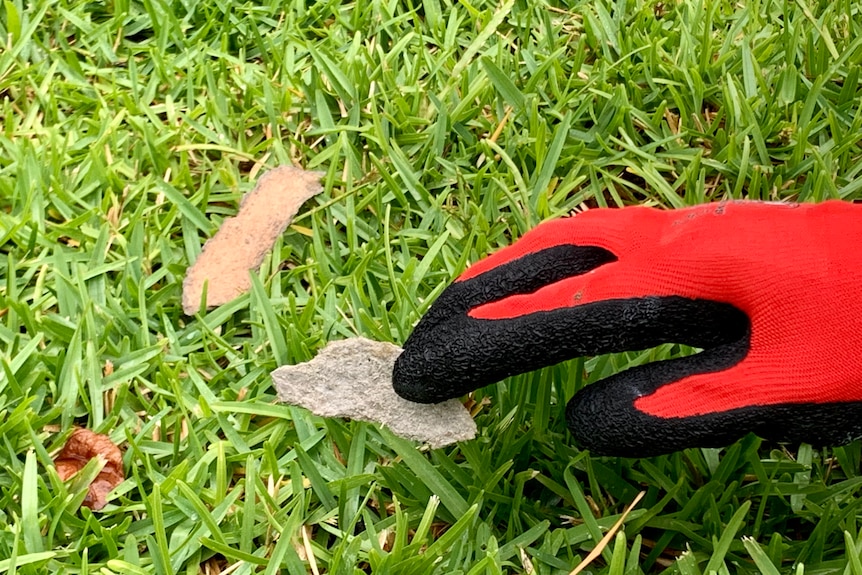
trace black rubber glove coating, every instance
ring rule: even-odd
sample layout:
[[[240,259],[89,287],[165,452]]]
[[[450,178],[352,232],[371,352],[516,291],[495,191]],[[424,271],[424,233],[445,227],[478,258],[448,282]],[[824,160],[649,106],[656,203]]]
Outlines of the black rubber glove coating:
[[[631,369],[579,391],[567,407],[567,423],[577,442],[598,454],[640,457],[666,453],[693,446],[723,446],[751,431],[773,440],[840,444],[862,435],[862,403],[753,406],[720,413],[681,418],[658,418],[635,409],[634,401],[663,385],[694,374],[724,370],[743,360],[748,352],[750,321],[742,311],[727,303],[671,296],[608,300],[501,320],[473,319],[467,313],[473,308],[514,294],[531,293],[544,286],[586,272],[616,259],[612,253],[594,246],[561,245],[532,253],[469,279],[453,283],[437,299],[409,337],[393,371],[394,390],[407,400],[424,403],[441,402],[505,378],[581,356],[645,349],[665,343],[677,343],[703,348],[703,352],[689,357],[653,363]]]

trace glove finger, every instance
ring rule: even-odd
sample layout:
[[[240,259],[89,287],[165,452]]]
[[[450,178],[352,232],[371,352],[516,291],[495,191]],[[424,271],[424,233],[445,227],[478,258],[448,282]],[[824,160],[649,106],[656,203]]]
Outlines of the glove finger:
[[[529,293],[571,276],[578,276],[614,260],[615,256],[606,250],[591,246],[562,245],[548,248],[494,268],[477,277],[454,283],[444,290],[417,325],[404,345],[404,351],[396,362],[393,374],[394,389],[404,398],[423,403],[431,403],[453,398],[492,381],[482,376],[484,360],[503,354],[508,346],[505,339],[517,332],[518,326],[510,324],[495,327],[493,322],[478,321],[467,316],[470,309],[520,293]]]
[[[565,279],[581,275],[615,260],[615,255],[604,249],[592,246],[559,245],[530,254],[508,263],[493,268],[477,277],[466,280],[459,279],[444,290],[424,316],[405,345],[416,344],[436,325],[453,319],[483,305],[522,294],[534,293],[546,286],[555,284]]]
[[[471,266],[442,294],[421,320],[419,331],[430,332],[430,328],[454,316],[484,305],[525,294],[536,294],[541,288],[557,283],[564,279],[582,275],[600,266],[617,260],[618,256],[632,251],[639,243],[637,222],[666,218],[668,213],[651,208],[634,208],[592,210],[570,217],[544,222],[526,234],[515,243],[502,249]],[[415,345],[420,338],[414,334],[411,339]]]
[[[711,348],[693,356],[638,366],[591,385],[576,393],[567,406],[567,424],[577,443],[597,455],[629,457],[645,457],[664,454],[692,447],[723,447],[751,432],[770,440],[784,442],[805,442],[817,445],[840,445],[862,437],[862,402],[799,403],[791,402],[746,405],[714,411],[714,406],[733,404],[731,397],[715,398],[737,387],[729,384],[738,378],[737,371],[744,368],[749,350],[749,337],[743,337],[737,341]],[[712,380],[706,383],[679,386],[680,396],[663,398],[668,403],[702,404],[700,413],[683,417],[656,415],[643,399],[653,397],[664,386],[688,382],[698,378]],[[663,411],[668,414],[679,410],[670,404]]]
[[[473,318],[467,313],[451,313],[435,315],[435,323],[420,321],[395,364],[393,382],[397,393],[408,400],[426,403],[443,401],[516,374],[527,372],[575,357],[646,348],[669,342],[681,343],[701,347],[712,347],[738,340],[748,331],[748,317],[729,304],[672,296],[658,297],[653,296],[603,301],[495,320]]]
[[[529,255],[559,246],[595,246],[608,251],[618,256],[639,249],[641,242],[651,242],[658,223],[666,220],[672,216],[672,212],[646,207],[629,207],[622,209],[593,209],[568,217],[544,222],[528,232],[516,242],[496,252],[474,264],[461,275],[456,282],[464,281],[478,276],[498,267]]]
[[[733,415],[727,412],[706,414],[687,418],[661,417],[649,414],[635,407],[637,400],[654,392],[662,386],[697,373],[717,372],[726,369],[743,360],[748,349],[746,337],[738,342],[718,346],[689,357],[657,362],[632,368],[590,385],[576,393],[567,405],[566,418],[568,426],[577,444],[597,455],[629,457],[646,457],[668,453],[693,446],[714,447],[726,445],[743,436],[747,432]]]

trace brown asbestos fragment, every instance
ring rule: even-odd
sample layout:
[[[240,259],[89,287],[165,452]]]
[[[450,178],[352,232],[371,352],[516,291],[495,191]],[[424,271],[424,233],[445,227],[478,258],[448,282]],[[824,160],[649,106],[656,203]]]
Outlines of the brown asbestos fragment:
[[[249,271],[259,267],[265,255],[290,223],[304,202],[323,190],[320,181],[321,173],[285,166],[270,171],[261,177],[254,189],[243,198],[236,216],[225,220],[215,235],[206,242],[200,255],[188,269],[183,284],[182,306],[186,315],[192,315],[200,309],[205,284],[206,286],[206,307],[211,308],[227,303],[249,290],[251,286]]]

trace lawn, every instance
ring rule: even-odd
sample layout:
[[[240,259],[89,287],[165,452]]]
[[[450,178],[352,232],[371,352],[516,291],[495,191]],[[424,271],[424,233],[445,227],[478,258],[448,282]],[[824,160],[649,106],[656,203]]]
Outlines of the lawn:
[[[583,207],[636,204],[676,207],[729,198],[811,201],[862,198],[862,5],[852,0],[586,0],[242,2],[231,0],[3,0],[0,17],[0,573],[137,574],[426,574],[566,574],[585,558],[641,490],[645,495],[588,570],[594,573],[862,573],[862,474],[859,443],[837,448],[768,444],[751,435],[726,449],[698,449],[642,460],[592,457],[572,445],[562,416],[566,399],[583,386],[632,365],[692,352],[679,346],[576,360],[487,387],[470,397],[481,436],[453,447],[429,451],[368,423],[327,420],[276,402],[268,373],[279,365],[309,360],[326,342],[357,335],[400,343],[442,289],[471,262],[510,242],[539,222]],[[262,173],[282,163],[323,171],[324,192],[308,203],[255,276],[251,292],[207,313],[185,317],[180,304],[184,271]],[[60,481],[51,461],[76,425],[107,434],[122,448],[126,478],[101,512],[79,507],[97,462],[68,484]]]

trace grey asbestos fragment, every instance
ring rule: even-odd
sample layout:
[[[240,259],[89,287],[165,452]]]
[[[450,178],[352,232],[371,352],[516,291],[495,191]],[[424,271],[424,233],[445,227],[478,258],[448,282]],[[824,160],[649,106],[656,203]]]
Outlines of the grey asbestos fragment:
[[[393,344],[360,338],[330,342],[313,360],[298,365],[282,366],[271,373],[280,401],[303,407],[322,417],[338,417],[382,423],[396,434],[408,439],[424,442],[435,448],[475,438],[477,429],[475,423],[464,405],[456,400],[429,405],[410,402],[400,397],[394,392],[391,379],[394,362],[402,350]]]

